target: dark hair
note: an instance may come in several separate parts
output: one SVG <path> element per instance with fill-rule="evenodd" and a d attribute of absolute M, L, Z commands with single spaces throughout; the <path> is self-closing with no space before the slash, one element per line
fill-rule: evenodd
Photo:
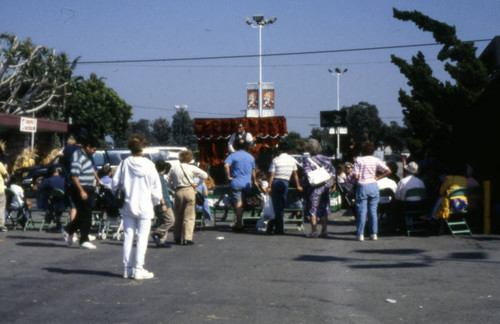
<path fill-rule="evenodd" d="M 373 143 L 369 141 L 366 141 L 362 143 L 361 148 L 361 154 L 364 156 L 374 155 L 375 147 Z"/>
<path fill-rule="evenodd" d="M 109 164 L 106 164 L 102 166 L 102 167 L 98 172 L 99 179 L 100 178 L 104 177 L 102 176 L 110 175 L 111 171 L 111 168 Z"/>
<path fill-rule="evenodd" d="M 165 171 L 165 173 L 168 173 L 170 171 L 171 167 L 170 163 L 169 163 L 162 159 L 160 159 L 155 162 L 156 171 L 161 172 Z"/>
<path fill-rule="evenodd" d="M 398 166 L 396 162 L 394 161 L 389 161 L 387 164 L 387 166 L 391 171 L 394 174 L 396 174 L 398 170 Z"/>
<path fill-rule="evenodd" d="M 131 151 L 132 155 L 136 155 L 141 154 L 143 150 L 147 145 L 147 140 L 142 136 L 138 134 L 133 134 L 129 139 L 127 144 L 127 148 Z"/>
<path fill-rule="evenodd" d="M 236 151 L 245 149 L 246 147 L 246 143 L 244 139 L 238 139 L 233 143 L 233 147 Z"/>
<path fill-rule="evenodd" d="M 281 152 L 287 152 L 290 150 L 290 146 L 291 147 L 289 142 L 284 140 L 281 140 L 278 145 L 278 151 Z"/>
<path fill-rule="evenodd" d="M 96 149 L 99 145 L 99 140 L 95 137 L 91 136 L 84 142 L 80 144 L 84 144 L 82 145 L 87 146 L 94 148 L 95 147 Z"/>

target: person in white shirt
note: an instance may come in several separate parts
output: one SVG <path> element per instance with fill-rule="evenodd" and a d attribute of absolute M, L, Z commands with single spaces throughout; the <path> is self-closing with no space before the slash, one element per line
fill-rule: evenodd
<path fill-rule="evenodd" d="M 151 221 L 154 216 L 154 206 L 161 205 L 162 195 L 162 189 L 159 177 L 153 162 L 142 156 L 143 150 L 147 145 L 146 138 L 136 134 L 130 137 L 127 146 L 133 155 L 122 161 L 113 177 L 112 187 L 114 193 L 119 190 L 123 190 L 125 195 L 125 201 L 123 206 L 120 210 L 123 217 L 124 235 L 123 253 L 124 273 L 124 278 L 147 279 L 152 279 L 155 275 L 144 268 L 145 258 L 148 243 L 148 239 L 151 226 Z M 135 233 L 137 233 L 137 238 L 135 256 L 135 261 L 133 257 L 133 246 Z M 161 208 L 166 211 L 164 203 Z"/>
<path fill-rule="evenodd" d="M 404 178 L 398 183 L 397 188 L 395 194 L 395 199 L 401 201 L 419 201 L 421 197 L 414 196 L 416 197 L 410 197 L 407 199 L 405 199 L 406 192 L 410 189 L 417 188 L 424 188 L 425 190 L 425 185 L 423 181 L 415 175 L 418 173 L 418 164 L 414 162 L 410 162 L 403 168 L 410 174 Z"/>
<path fill-rule="evenodd" d="M 297 170 L 297 161 L 285 152 L 289 149 L 288 143 L 283 141 L 279 143 L 278 152 L 278 156 L 273 159 L 269 169 L 269 182 L 271 185 L 267 190 L 271 196 L 275 214 L 275 218 L 268 223 L 267 233 L 270 235 L 275 226 L 275 234 L 284 234 L 283 212 L 286 205 L 286 201 L 288 193 L 289 181 L 292 176 L 296 184 L 298 192 L 302 192 L 303 189 L 299 182 Z"/>
<path fill-rule="evenodd" d="M 233 153 L 237 150 L 233 147 L 233 143 L 238 139 L 243 139 L 245 142 L 247 146 L 253 147 L 255 143 L 254 144 L 254 139 L 252 135 L 248 132 L 246 132 L 245 123 L 240 121 L 238 124 L 237 132 L 233 133 L 230 138 L 228 144 L 228 149 L 229 153 Z"/>
<path fill-rule="evenodd" d="M 173 164 L 167 176 L 168 187 L 175 190 L 174 199 L 174 209 L 175 221 L 173 229 L 174 243 L 184 245 L 194 245 L 193 238 L 196 216 L 196 188 L 204 182 L 208 176 L 206 172 L 189 163 L 193 158 L 193 154 L 191 150 L 184 150 L 179 153 L 179 163 Z M 195 182 L 194 178 L 198 178 L 198 182 Z"/>

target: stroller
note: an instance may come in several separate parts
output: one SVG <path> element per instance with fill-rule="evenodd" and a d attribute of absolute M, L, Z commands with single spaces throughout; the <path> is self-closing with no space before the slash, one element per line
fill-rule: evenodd
<path fill-rule="evenodd" d="M 106 239 L 108 235 L 112 233 L 112 239 L 120 240 L 123 236 L 123 221 L 116 203 L 116 200 L 112 192 L 111 188 L 104 186 L 98 186 L 96 193 L 95 209 L 99 212 L 93 213 L 94 223 L 97 224 L 98 236 L 102 239 Z"/>

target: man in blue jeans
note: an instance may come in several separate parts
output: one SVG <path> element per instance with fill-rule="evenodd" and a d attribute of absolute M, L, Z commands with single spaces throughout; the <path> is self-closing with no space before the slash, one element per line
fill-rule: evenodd
<path fill-rule="evenodd" d="M 230 200 L 234 207 L 236 216 L 236 221 L 233 230 L 237 232 L 239 231 L 243 231 L 242 219 L 243 213 L 243 197 L 250 191 L 253 182 L 256 186 L 255 173 L 255 161 L 252 155 L 245 151 L 246 145 L 244 140 L 242 139 L 233 142 L 233 146 L 236 151 L 228 156 L 224 162 L 224 166 L 226 178 L 230 181 L 230 190 L 229 192 Z"/>

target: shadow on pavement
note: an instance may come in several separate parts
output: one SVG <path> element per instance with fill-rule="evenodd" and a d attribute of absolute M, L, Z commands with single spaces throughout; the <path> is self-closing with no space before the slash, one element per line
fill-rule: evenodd
<path fill-rule="evenodd" d="M 344 262 L 352 260 L 353 259 L 332 256 L 312 255 L 301 255 L 294 259 L 294 261 L 316 262 Z"/>
<path fill-rule="evenodd" d="M 350 268 L 357 269 L 374 269 L 395 268 L 416 268 L 429 267 L 432 265 L 424 263 L 400 262 L 402 263 L 382 264 L 376 264 L 354 265 L 350 265 Z"/>
<path fill-rule="evenodd" d="M 62 274 L 66 275 L 67 274 L 77 274 L 90 275 L 94 275 L 108 277 L 122 278 L 122 275 L 114 273 L 107 271 L 86 270 L 80 269 L 72 269 L 52 268 L 43 268 L 43 270 L 45 270 L 49 272 Z"/>
<path fill-rule="evenodd" d="M 376 249 L 374 250 L 355 250 L 354 252 L 360 253 L 373 254 L 393 254 L 402 255 L 417 254 L 427 252 L 426 250 L 416 249 Z"/>

